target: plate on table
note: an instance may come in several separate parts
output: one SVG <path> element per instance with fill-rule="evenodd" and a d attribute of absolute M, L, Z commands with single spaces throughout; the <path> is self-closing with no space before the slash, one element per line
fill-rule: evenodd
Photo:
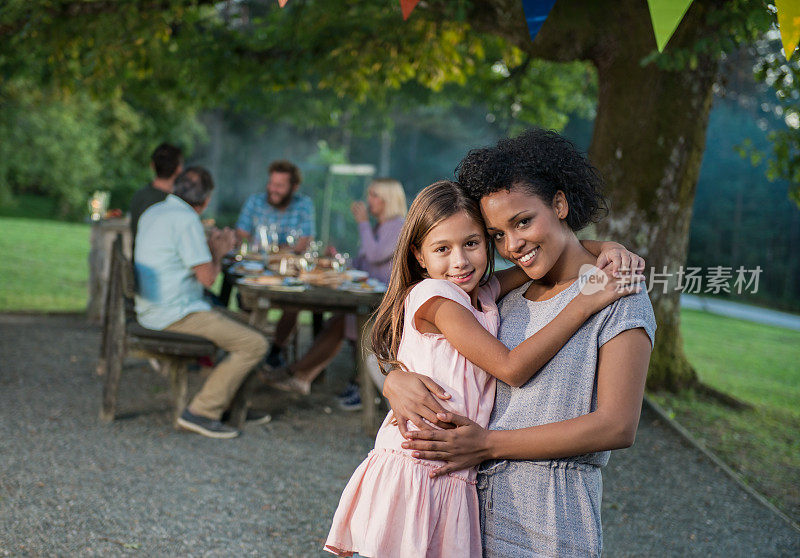
<path fill-rule="evenodd" d="M 307 284 L 301 280 L 294 277 L 283 277 L 281 282 L 277 284 L 274 288 L 275 290 L 288 291 L 303 291 L 308 288 Z"/>
<path fill-rule="evenodd" d="M 369 279 L 366 281 L 347 281 L 342 283 L 338 288 L 345 291 L 357 293 L 384 293 L 387 288 L 385 284 L 375 279 Z"/>
<path fill-rule="evenodd" d="M 369 274 L 365 271 L 353 269 L 354 270 L 347 270 L 344 274 L 347 279 L 353 282 L 365 281 L 369 278 Z"/>
<path fill-rule="evenodd" d="M 259 275 L 257 276 L 245 277 L 238 280 L 237 283 L 252 286 L 274 286 L 278 285 L 282 282 L 283 278 L 278 276 L 270 275 Z"/>
<path fill-rule="evenodd" d="M 264 267 L 263 263 L 253 261 L 243 260 L 245 261 L 238 262 L 231 267 L 231 271 L 234 273 L 239 273 L 245 275 L 261 275 L 264 271 Z"/>
<path fill-rule="evenodd" d="M 300 279 L 309 284 L 317 286 L 336 288 L 347 278 L 341 273 L 329 270 L 316 269 L 312 271 L 301 271 L 300 275 Z"/>
<path fill-rule="evenodd" d="M 304 282 L 292 277 L 284 277 L 273 275 L 261 275 L 254 277 L 246 277 L 238 280 L 237 283 L 250 286 L 268 286 L 275 290 L 288 291 L 303 291 L 307 289 L 307 286 Z"/>

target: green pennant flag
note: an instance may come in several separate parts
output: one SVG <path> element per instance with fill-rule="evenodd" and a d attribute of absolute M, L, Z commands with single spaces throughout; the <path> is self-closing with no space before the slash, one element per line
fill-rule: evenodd
<path fill-rule="evenodd" d="M 775 4 L 777 11 L 778 26 L 780 31 L 786 59 L 790 60 L 800 40 L 800 4 L 795 0 L 776 0 Z"/>
<path fill-rule="evenodd" d="M 692 1 L 693 0 L 648 0 L 649 7 L 658 50 L 661 53 L 685 14 Z"/>

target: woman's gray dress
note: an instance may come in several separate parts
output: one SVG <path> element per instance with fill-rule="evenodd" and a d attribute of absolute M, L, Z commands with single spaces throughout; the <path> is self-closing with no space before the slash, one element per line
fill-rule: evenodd
<path fill-rule="evenodd" d="M 503 558 L 538 556 L 600 556 L 602 548 L 601 508 L 602 482 L 600 468 L 608 462 L 610 452 L 604 451 L 574 457 L 545 461 L 494 461 L 481 464 L 478 480 L 484 556 Z M 646 292 L 622 298 L 590 318 L 557 354 L 525 385 L 517 389 L 498 381 L 495 405 L 488 428 L 495 430 L 509 430 L 562 421 L 590 413 L 596 408 L 596 376 L 599 347 L 624 330 L 643 327 L 653 343 L 656 326 L 652 306 Z M 576 282 L 547 301 L 533 302 L 523 297 L 529 283 L 509 293 L 500 304 L 501 324 L 498 338 L 508 347 L 513 348 L 547 324 L 579 293 L 580 283 Z"/>

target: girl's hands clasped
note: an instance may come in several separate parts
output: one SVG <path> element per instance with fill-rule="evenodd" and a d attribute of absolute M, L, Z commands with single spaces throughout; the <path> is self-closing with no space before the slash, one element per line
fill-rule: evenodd
<path fill-rule="evenodd" d="M 439 461 L 445 461 L 444 465 L 435 469 L 429 475 L 433 478 L 456 471 L 476 466 L 487 459 L 491 459 L 490 442 L 490 431 L 482 427 L 473 421 L 463 416 L 447 412 L 438 414 L 437 418 L 441 421 L 453 424 L 457 427 L 451 430 L 434 430 L 428 429 L 408 432 L 408 441 L 402 443 L 402 448 L 414 450 L 411 455 L 416 458 Z"/>
<path fill-rule="evenodd" d="M 453 424 L 440 420 L 437 415 L 448 411 L 440 404 L 439 400 L 448 400 L 451 396 L 434 381 L 430 377 L 415 373 L 397 369 L 393 369 L 387 375 L 382 392 L 389 402 L 400 432 L 406 438 L 410 438 L 406 422 L 411 421 L 417 428 L 424 429 L 431 428 L 426 420 L 435 425 L 445 429 L 454 428 Z"/>

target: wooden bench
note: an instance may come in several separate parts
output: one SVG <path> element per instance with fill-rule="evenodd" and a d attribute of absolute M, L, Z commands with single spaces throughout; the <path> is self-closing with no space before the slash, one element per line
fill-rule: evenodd
<path fill-rule="evenodd" d="M 174 421 L 188 404 L 188 365 L 201 357 L 214 357 L 218 348 L 206 338 L 173 332 L 147 329 L 140 325 L 136 320 L 133 304 L 135 285 L 131 262 L 124 255 L 122 249 L 122 236 L 118 235 L 112 246 L 110 269 L 99 361 L 97 368 L 98 374 L 104 376 L 103 396 L 99 419 L 108 422 L 114 420 L 120 379 L 125 356 L 134 356 L 157 359 L 165 364 L 164 370 L 170 381 Z M 235 395 L 230 408 L 230 423 L 239 429 L 245 421 L 249 396 L 255 387 L 256 375 L 251 373 Z"/>

